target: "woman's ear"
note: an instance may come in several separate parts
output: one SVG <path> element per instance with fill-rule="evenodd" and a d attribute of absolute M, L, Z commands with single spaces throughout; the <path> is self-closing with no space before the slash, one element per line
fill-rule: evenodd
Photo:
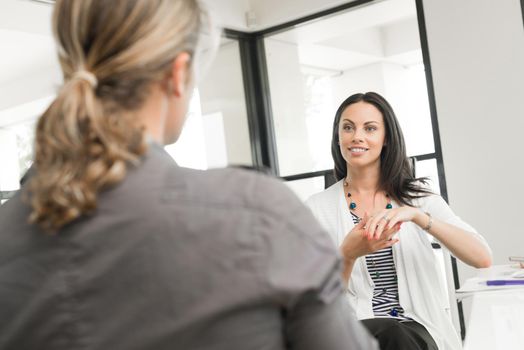
<path fill-rule="evenodd" d="M 191 76 L 190 60 L 191 58 L 188 52 L 181 52 L 173 61 L 171 67 L 170 81 L 172 89 L 172 93 L 177 97 L 181 97 L 182 95 L 186 93 L 189 88 L 189 83 Z"/>

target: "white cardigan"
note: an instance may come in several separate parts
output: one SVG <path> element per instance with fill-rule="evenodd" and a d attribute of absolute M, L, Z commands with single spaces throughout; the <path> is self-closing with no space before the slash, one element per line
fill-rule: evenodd
<path fill-rule="evenodd" d="M 462 348 L 461 342 L 445 309 L 445 298 L 447 294 L 438 277 L 442 272 L 433 252 L 428 234 L 417 225 L 411 222 L 403 224 L 398 234 L 400 241 L 393 246 L 393 253 L 398 279 L 399 301 L 407 316 L 424 325 L 432 336 L 440 350 L 454 350 Z M 327 230 L 337 247 L 341 244 L 345 236 L 354 226 L 345 197 L 342 180 L 324 191 L 310 197 L 306 203 L 322 226 Z M 350 279 L 348 290 L 348 299 L 358 319 L 373 318 L 372 301 L 374 284 L 368 272 L 364 256 L 356 260 Z M 484 240 L 474 229 L 455 215 L 443 199 L 437 195 L 429 195 L 413 202 L 414 205 L 429 213 L 435 218 L 474 233 Z M 398 203 L 392 202 L 393 207 L 398 207 Z"/>

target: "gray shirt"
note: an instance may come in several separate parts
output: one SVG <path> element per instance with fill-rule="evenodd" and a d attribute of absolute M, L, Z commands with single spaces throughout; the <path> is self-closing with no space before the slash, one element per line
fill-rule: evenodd
<path fill-rule="evenodd" d="M 138 167 L 130 169 L 124 181 L 99 195 L 97 211 L 64 227 L 57 235 L 49 235 L 26 223 L 30 210 L 18 194 L 0 208 L 0 349 L 98 349 L 103 350 L 188 349 L 320 349 L 376 349 L 376 343 L 350 314 L 347 303 L 341 297 L 342 290 L 340 261 L 330 239 L 296 197 L 278 181 L 247 171 L 227 169 L 203 172 L 178 167 L 159 145 L 153 145 Z"/>

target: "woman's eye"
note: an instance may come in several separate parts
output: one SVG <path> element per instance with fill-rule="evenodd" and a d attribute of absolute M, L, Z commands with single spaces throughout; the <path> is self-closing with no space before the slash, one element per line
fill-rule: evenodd
<path fill-rule="evenodd" d="M 352 130 L 352 126 L 348 125 L 344 125 L 346 126 L 343 126 L 343 130 L 349 131 Z"/>
<path fill-rule="evenodd" d="M 366 127 L 366 129 L 364 130 L 369 131 L 374 131 L 378 128 L 371 126 L 373 127 Z"/>

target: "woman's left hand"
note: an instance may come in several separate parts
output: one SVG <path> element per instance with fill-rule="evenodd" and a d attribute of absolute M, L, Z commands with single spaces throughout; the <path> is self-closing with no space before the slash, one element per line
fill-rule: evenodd
<path fill-rule="evenodd" d="M 420 209 L 407 206 L 390 209 L 385 209 L 372 215 L 368 221 L 366 228 L 366 233 L 369 239 L 379 239 L 384 232 L 399 223 L 415 221 L 415 219 L 424 214 Z"/>

